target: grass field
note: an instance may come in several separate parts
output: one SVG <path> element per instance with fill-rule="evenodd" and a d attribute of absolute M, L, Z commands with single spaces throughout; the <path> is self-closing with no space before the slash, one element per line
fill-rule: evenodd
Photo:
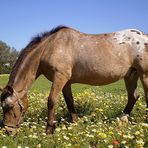
<path fill-rule="evenodd" d="M 146 121 L 147 117 L 145 113 L 146 112 L 145 101 L 143 97 L 143 92 L 141 87 L 139 84 L 139 91 L 141 96 L 134 108 L 131 114 L 130 120 L 129 124 L 120 122 L 116 119 L 121 113 L 125 106 L 127 101 L 126 97 L 126 93 L 123 82 L 120 81 L 111 85 L 100 87 L 92 87 L 88 85 L 84 85 L 76 84 L 72 86 L 73 94 L 75 100 L 76 110 L 78 114 L 79 118 L 77 123 L 73 124 L 67 122 L 68 118 L 68 112 L 62 95 L 60 95 L 56 109 L 57 125 L 56 131 L 54 135 L 46 135 L 45 130 L 47 115 L 47 99 L 50 89 L 51 83 L 44 78 L 45 77 L 40 77 L 33 85 L 28 95 L 29 101 L 29 106 L 24 123 L 20 129 L 20 132 L 14 137 L 4 135 L 4 130 L 0 128 L 0 147 L 7 148 L 5 147 L 12 148 L 41 148 L 39 147 L 48 148 L 68 148 L 66 147 L 75 148 L 111 148 L 115 147 L 126 148 L 137 148 L 148 147 L 148 125 Z M 8 80 L 8 75 L 0 75 L 0 85 L 5 86 Z M 2 109 L 0 109 L 0 119 L 2 119 Z"/>

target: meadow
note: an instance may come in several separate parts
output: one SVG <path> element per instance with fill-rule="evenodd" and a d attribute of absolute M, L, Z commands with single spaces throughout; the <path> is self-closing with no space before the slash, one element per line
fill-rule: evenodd
<path fill-rule="evenodd" d="M 139 148 L 148 147 L 148 124 L 146 120 L 148 117 L 146 114 L 146 105 L 142 88 L 140 84 L 139 85 L 138 90 L 140 94 L 140 97 L 135 106 L 132 112 L 128 123 L 124 123 L 117 120 L 125 106 L 127 102 L 127 96 L 123 81 L 119 81 L 111 85 L 97 87 L 86 85 L 75 84 L 72 86 L 73 94 L 75 102 L 76 110 L 78 114 L 78 122 L 72 124 L 68 122 L 68 113 L 66 105 L 63 98 L 62 94 L 60 94 L 56 108 L 56 113 L 57 121 L 56 125 L 57 127 L 54 135 L 46 135 L 45 130 L 46 126 L 47 114 L 47 98 L 49 94 L 51 83 L 44 78 L 45 77 L 40 77 L 33 85 L 31 89 L 28 94 L 29 103 L 29 107 L 27 112 L 25 118 L 24 122 L 21 127 L 18 134 L 14 137 L 5 135 L 4 129 L 0 128 L 0 147 L 5 148 L 71 148 L 135 148 Z M 0 75 L 0 85 L 5 86 L 8 80 L 8 75 Z M 0 107 L 0 120 L 2 120 L 2 110 Z"/>

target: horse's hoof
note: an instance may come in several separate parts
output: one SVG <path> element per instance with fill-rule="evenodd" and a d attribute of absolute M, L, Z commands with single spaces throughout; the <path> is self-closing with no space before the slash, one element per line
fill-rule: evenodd
<path fill-rule="evenodd" d="M 122 116 L 121 114 L 120 120 L 123 122 L 128 123 L 129 122 L 128 117 L 129 119 L 129 115 L 127 114 L 123 114 Z"/>
<path fill-rule="evenodd" d="M 46 130 L 46 134 L 54 134 L 55 128 L 56 128 L 55 125 L 51 126 L 52 125 L 47 125 Z"/>
<path fill-rule="evenodd" d="M 76 114 L 72 114 L 70 118 L 70 122 L 73 123 L 77 122 L 78 118 Z"/>
<path fill-rule="evenodd" d="M 126 124 L 130 121 L 128 119 L 129 115 L 128 114 L 124 114 L 124 113 L 119 117 L 117 117 L 117 121 L 119 124 L 120 125 Z"/>

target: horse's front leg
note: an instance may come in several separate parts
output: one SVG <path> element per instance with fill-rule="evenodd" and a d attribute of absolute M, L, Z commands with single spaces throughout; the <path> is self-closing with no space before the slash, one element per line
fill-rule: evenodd
<path fill-rule="evenodd" d="M 53 81 L 49 97 L 48 98 L 48 117 L 47 124 L 46 133 L 49 134 L 53 134 L 55 129 L 55 110 L 54 112 L 55 105 L 57 101 L 58 96 L 60 92 L 63 88 L 67 81 L 67 78 L 61 74 L 60 73 L 56 73 L 54 77 L 54 81 Z"/>

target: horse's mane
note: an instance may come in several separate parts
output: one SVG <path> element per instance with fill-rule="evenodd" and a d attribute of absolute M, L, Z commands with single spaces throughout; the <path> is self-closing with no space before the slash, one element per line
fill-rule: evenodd
<path fill-rule="evenodd" d="M 38 34 L 32 38 L 28 45 L 26 46 L 27 48 L 32 46 L 40 42 L 41 42 L 42 39 L 47 37 L 57 32 L 62 29 L 67 28 L 68 28 L 68 27 L 60 25 L 61 26 L 56 26 L 58 27 L 51 29 L 53 30 L 48 31 Z"/>
<path fill-rule="evenodd" d="M 33 47 L 42 41 L 42 39 L 46 38 L 51 35 L 57 32 L 62 29 L 67 28 L 69 27 L 63 26 L 59 26 L 57 27 L 52 29 L 52 30 L 42 33 L 39 34 L 32 38 L 32 39 L 26 47 L 21 51 L 16 63 L 15 64 L 11 73 L 11 81 L 9 80 L 11 82 L 9 82 L 11 86 L 11 83 L 13 83 L 15 76 L 18 70 L 19 69 L 23 62 L 26 57 L 27 56 L 30 54 L 27 54 L 33 51 L 32 48 Z M 1 87 L 0 89 L 1 91 Z"/>

